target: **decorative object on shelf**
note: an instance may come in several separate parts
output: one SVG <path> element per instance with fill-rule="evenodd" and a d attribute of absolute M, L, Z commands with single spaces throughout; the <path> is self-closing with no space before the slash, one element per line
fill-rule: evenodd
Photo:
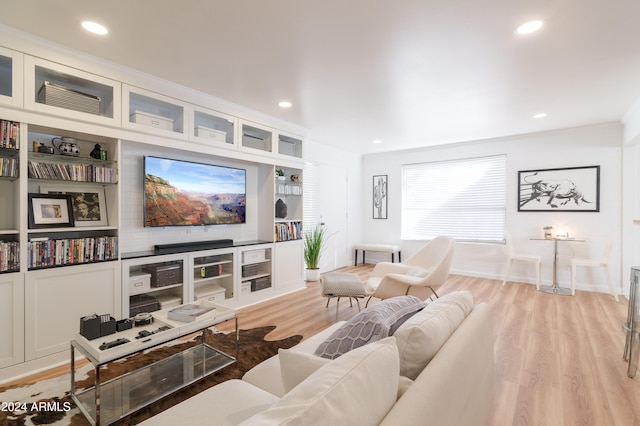
<path fill-rule="evenodd" d="M 304 259 L 306 266 L 306 281 L 318 281 L 320 277 L 319 260 L 324 247 L 325 229 L 322 223 L 317 225 L 313 230 L 304 234 Z"/>
<path fill-rule="evenodd" d="M 544 238 L 552 238 L 552 233 L 553 227 L 551 226 L 545 226 L 543 227 L 544 233 Z"/>
<path fill-rule="evenodd" d="M 38 148 L 38 152 L 41 153 L 50 154 L 54 154 L 54 149 L 55 148 L 44 145 L 40 145 Z"/>
<path fill-rule="evenodd" d="M 285 176 L 284 171 L 283 169 L 276 169 L 276 179 L 279 180 L 285 180 Z"/>
<path fill-rule="evenodd" d="M 79 150 L 76 138 L 70 137 L 54 137 L 51 142 L 54 145 L 61 155 L 71 156 L 78 157 L 79 155 Z M 56 141 L 60 142 L 56 145 Z"/>
<path fill-rule="evenodd" d="M 300 176 L 297 174 L 293 174 L 290 176 L 291 182 L 297 183 L 301 182 Z"/>
<path fill-rule="evenodd" d="M 40 194 L 56 194 L 69 195 L 71 199 L 75 227 L 98 226 L 108 226 L 108 222 L 104 188 L 96 186 L 83 187 L 83 192 L 70 192 L 60 187 L 44 185 L 40 185 Z"/>
<path fill-rule="evenodd" d="M 74 227 L 74 219 L 71 214 L 72 208 L 71 196 L 67 195 L 51 194 L 44 194 L 28 193 L 28 199 L 29 207 L 28 211 L 29 217 L 29 229 L 65 227 Z"/>
<path fill-rule="evenodd" d="M 373 176 L 373 219 L 387 219 L 387 175 L 380 175 L 376 176 Z"/>
<path fill-rule="evenodd" d="M 545 212 L 556 211 L 571 212 L 599 212 L 600 186 L 600 166 L 590 166 L 586 167 L 579 167 L 518 171 L 518 192 L 519 196 L 518 211 Z"/>
<path fill-rule="evenodd" d="M 275 217 L 278 218 L 285 218 L 287 214 L 287 206 L 282 199 L 278 199 L 276 203 L 275 204 Z"/>
<path fill-rule="evenodd" d="M 95 159 L 104 159 L 102 158 L 103 156 L 101 147 L 99 144 L 95 144 L 94 149 L 90 152 L 89 156 Z"/>
<path fill-rule="evenodd" d="M 38 92 L 38 102 L 57 107 L 83 112 L 96 115 L 100 115 L 101 103 L 100 97 L 69 88 L 49 81 L 44 81 Z"/>

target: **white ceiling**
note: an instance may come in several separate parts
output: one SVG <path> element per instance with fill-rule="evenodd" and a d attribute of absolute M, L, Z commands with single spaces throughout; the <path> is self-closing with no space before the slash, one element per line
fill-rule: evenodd
<path fill-rule="evenodd" d="M 364 153 L 496 137 L 620 120 L 640 97 L 640 0 L 386 0 L 109 0 L 0 0 L 0 23 L 86 53 L 154 75 L 307 128 L 309 139 Z M 527 37 L 514 35 L 516 26 L 533 18 L 546 21 L 542 30 Z M 87 18 L 106 25 L 111 32 L 106 38 L 86 33 L 78 24 Z M 294 103 L 290 110 L 281 110 L 276 104 L 284 98 Z M 530 117 L 539 112 L 549 113 L 547 118 L 535 120 Z M 371 144 L 375 138 L 383 142 L 378 145 Z"/>

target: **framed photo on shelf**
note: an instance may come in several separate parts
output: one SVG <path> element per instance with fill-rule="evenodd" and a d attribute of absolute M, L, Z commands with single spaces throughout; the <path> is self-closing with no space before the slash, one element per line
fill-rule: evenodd
<path fill-rule="evenodd" d="M 92 187 L 90 186 L 82 186 L 83 192 L 69 191 L 59 186 L 40 185 L 40 194 L 49 194 L 68 195 L 71 200 L 72 210 L 75 227 L 102 226 L 107 226 L 108 223 L 104 188 L 99 186 Z"/>
<path fill-rule="evenodd" d="M 373 177 L 373 219 L 387 219 L 387 175 L 377 175 Z"/>
<path fill-rule="evenodd" d="M 74 227 L 74 220 L 72 213 L 71 197 L 69 195 L 28 193 L 28 200 L 29 207 L 28 209 L 29 229 L 70 227 Z"/>
<path fill-rule="evenodd" d="M 589 166 L 587 167 L 577 167 L 518 171 L 518 212 L 600 212 L 600 166 Z"/>

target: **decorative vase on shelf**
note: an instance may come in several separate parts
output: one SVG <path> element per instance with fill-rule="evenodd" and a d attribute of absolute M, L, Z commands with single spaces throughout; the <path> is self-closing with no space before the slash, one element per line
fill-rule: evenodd
<path fill-rule="evenodd" d="M 100 145 L 99 144 L 95 144 L 94 149 L 90 152 L 89 156 L 95 159 L 101 159 L 102 153 L 101 155 L 102 150 Z"/>
<path fill-rule="evenodd" d="M 286 218 L 287 214 L 287 207 L 286 203 L 284 203 L 282 199 L 278 199 L 276 203 L 275 204 L 275 217 L 283 219 Z"/>

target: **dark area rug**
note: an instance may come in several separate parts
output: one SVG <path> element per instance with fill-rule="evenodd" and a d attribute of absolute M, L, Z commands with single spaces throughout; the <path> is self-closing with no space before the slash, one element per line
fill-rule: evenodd
<path fill-rule="evenodd" d="M 268 341 L 263 338 L 276 327 L 266 326 L 247 330 L 240 330 L 237 362 L 157 401 L 146 407 L 114 423 L 116 425 L 134 425 L 177 404 L 182 401 L 217 384 L 230 379 L 239 379 L 250 369 L 264 360 L 276 354 L 279 348 L 289 348 L 302 341 L 302 336 L 298 335 L 276 341 Z M 73 410 L 29 410 L 21 412 L 0 411 L 0 426 L 47 425 L 60 425 L 85 426 L 90 424 L 83 414 L 79 412 L 70 396 L 69 376 L 67 375 L 66 387 L 60 390 L 60 395 L 40 400 L 53 406 L 68 407 L 70 403 Z M 191 340 L 158 348 L 129 357 L 125 361 L 111 363 L 100 372 L 102 383 L 110 379 L 153 363 L 200 343 L 201 334 Z M 221 351 L 233 356 L 236 350 L 235 343 L 235 333 L 218 333 L 207 330 L 205 339 L 208 344 Z M 24 395 L 22 401 L 33 400 L 38 401 L 37 383 L 20 389 Z M 76 389 L 88 388 L 94 384 L 94 371 L 90 368 L 86 378 L 76 382 Z M 7 402 L 3 395 L 8 389 L 0 387 L 0 403 Z M 16 400 L 15 395 L 12 400 Z"/>

